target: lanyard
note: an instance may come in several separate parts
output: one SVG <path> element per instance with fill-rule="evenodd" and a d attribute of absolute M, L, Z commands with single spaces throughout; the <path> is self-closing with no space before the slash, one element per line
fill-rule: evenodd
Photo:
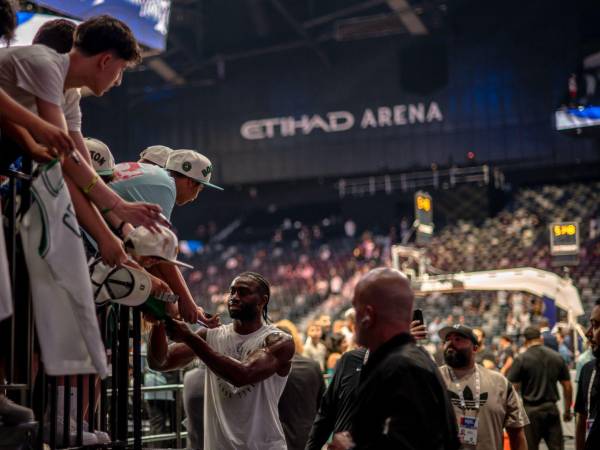
<path fill-rule="evenodd" d="M 447 365 L 448 372 L 451 379 L 457 390 L 457 393 L 459 397 L 460 406 L 463 411 L 467 410 L 466 402 L 464 396 L 464 388 L 462 391 L 460 388 L 460 384 L 453 370 Z M 474 399 L 475 403 L 474 408 L 468 408 L 479 411 L 480 405 L 480 397 L 481 385 L 479 369 L 475 364 L 475 394 Z"/>
<path fill-rule="evenodd" d="M 586 412 L 589 418 L 590 414 L 591 398 L 591 393 L 593 385 L 595 381 L 596 373 L 596 367 L 594 367 L 594 368 L 591 375 L 590 381 L 588 386 L 587 397 Z"/>

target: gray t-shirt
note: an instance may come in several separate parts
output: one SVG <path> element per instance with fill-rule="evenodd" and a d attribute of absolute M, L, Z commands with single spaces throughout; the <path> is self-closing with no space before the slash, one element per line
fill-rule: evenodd
<path fill-rule="evenodd" d="M 80 105 L 80 100 L 81 98 L 80 89 L 76 88 L 66 90 L 64 95 L 64 99 L 61 107 L 65 116 L 68 131 L 81 132 L 82 116 Z"/>
<path fill-rule="evenodd" d="M 64 100 L 64 85 L 70 62 L 69 55 L 61 54 L 43 45 L 33 45 L 24 47 L 12 47 L 0 49 L 0 87 L 17 102 L 37 115 L 36 97 L 62 108 Z"/>
<path fill-rule="evenodd" d="M 477 365 L 480 375 L 480 408 L 478 414 L 474 408 L 476 394 L 475 371 L 457 380 L 460 389 L 459 390 L 449 374 L 448 366 L 444 365 L 439 369 L 447 387 L 448 393 L 455 412 L 456 417 L 460 425 L 460 419 L 465 413 L 461 408 L 460 396 L 457 392 L 462 391 L 467 409 L 467 416 L 476 416 L 479 421 L 477 437 L 477 446 L 462 445 L 460 449 L 488 449 L 493 450 L 502 448 L 503 428 L 520 428 L 526 426 L 529 422 L 521 400 L 510 382 L 500 373 Z"/>

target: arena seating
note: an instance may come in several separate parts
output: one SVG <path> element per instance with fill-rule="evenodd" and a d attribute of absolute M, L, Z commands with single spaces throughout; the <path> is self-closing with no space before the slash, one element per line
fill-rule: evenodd
<path fill-rule="evenodd" d="M 225 312 L 228 285 L 235 274 L 243 270 L 256 270 L 266 275 L 273 285 L 272 303 L 269 310 L 273 319 L 286 318 L 297 320 L 323 311 L 335 315 L 349 306 L 351 287 L 365 267 L 390 262 L 389 248 L 393 238 L 384 235 L 374 236 L 367 231 L 358 237 L 345 237 L 339 224 L 330 230 L 330 221 L 310 223 L 272 223 L 271 240 L 253 244 L 241 243 L 222 243 L 208 246 L 191 260 L 196 269 L 187 273 L 188 280 L 198 302 L 212 312 Z M 594 297 L 600 288 L 600 242 L 598 232 L 590 229 L 590 223 L 600 215 L 600 183 L 587 184 L 549 185 L 517 190 L 506 208 L 479 224 L 463 221 L 442 228 L 425 248 L 432 267 L 446 273 L 530 266 L 562 274 L 562 268 L 552 267 L 548 243 L 548 223 L 557 220 L 576 220 L 580 222 L 582 248 L 579 265 L 573 268 L 569 275 L 579 289 L 586 311 L 590 309 Z M 480 292 L 431 296 L 422 302 L 427 316 L 445 318 L 451 314 L 457 321 L 462 315 L 468 324 L 480 326 L 497 335 L 505 331 L 511 298 L 497 303 L 498 293 Z M 321 244 L 326 235 L 328 244 Z"/>

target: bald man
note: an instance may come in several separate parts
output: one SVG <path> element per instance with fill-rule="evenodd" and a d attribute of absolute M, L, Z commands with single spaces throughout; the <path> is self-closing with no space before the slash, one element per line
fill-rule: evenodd
<path fill-rule="evenodd" d="M 427 353 L 415 345 L 409 333 L 411 322 L 414 296 L 408 278 L 398 270 L 379 268 L 368 272 L 357 285 L 354 293 L 353 304 L 356 311 L 356 335 L 357 343 L 368 348 L 370 355 L 361 372 L 355 407 L 352 413 L 351 429 L 335 435 L 329 450 L 363 449 L 446 450 L 459 449 L 458 432 L 455 417 L 444 383 L 435 365 Z"/>

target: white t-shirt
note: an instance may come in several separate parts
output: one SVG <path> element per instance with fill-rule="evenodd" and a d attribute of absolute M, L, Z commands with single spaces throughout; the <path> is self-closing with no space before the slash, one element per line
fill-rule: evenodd
<path fill-rule="evenodd" d="M 37 115 L 36 97 L 58 106 L 62 106 L 64 99 L 64 85 L 70 62 L 68 54 L 61 54 L 43 45 L 33 45 L 24 47 L 12 47 L 0 49 L 0 87 L 17 102 Z"/>
<path fill-rule="evenodd" d="M 61 107 L 65 116 L 68 131 L 72 131 L 81 132 L 82 116 L 80 105 L 81 96 L 80 89 L 76 88 L 69 89 L 65 92 L 63 101 Z"/>
<path fill-rule="evenodd" d="M 206 374 L 204 413 L 205 422 L 204 448 L 212 450 L 287 450 L 283 429 L 279 418 L 278 403 L 288 378 L 275 374 L 261 382 L 240 387 L 236 387 L 219 377 L 207 367 Z M 264 346 L 267 335 L 283 333 L 272 325 L 265 325 L 251 334 L 242 335 L 235 332 L 231 323 L 214 329 L 208 329 L 207 342 L 214 350 L 240 361 L 245 360 L 250 354 Z"/>

